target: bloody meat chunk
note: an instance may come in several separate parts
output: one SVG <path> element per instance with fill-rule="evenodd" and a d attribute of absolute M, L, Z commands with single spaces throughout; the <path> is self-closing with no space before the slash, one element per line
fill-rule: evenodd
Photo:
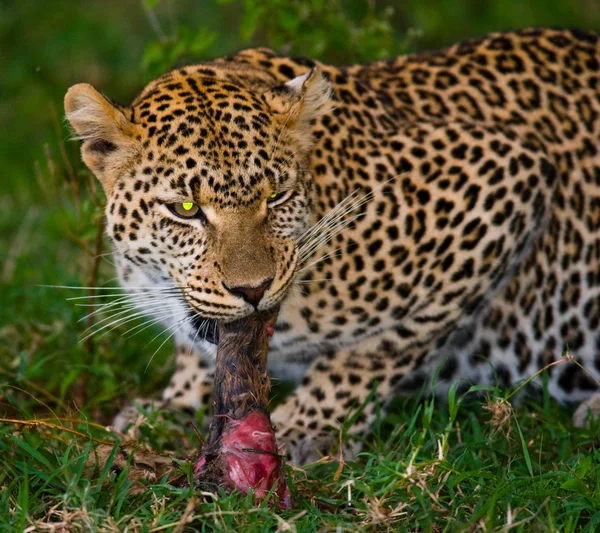
<path fill-rule="evenodd" d="M 215 483 L 229 490 L 236 489 L 244 493 L 253 488 L 256 498 L 264 498 L 271 490 L 278 496 L 281 507 L 290 507 L 290 494 L 282 472 L 283 460 L 279 453 L 268 409 L 268 398 L 270 382 L 266 372 L 268 337 L 272 334 L 276 313 L 258 313 L 237 321 L 219 324 L 219 336 L 214 384 L 214 417 L 210 427 L 209 437 L 194 468 L 194 475 L 199 482 Z"/>

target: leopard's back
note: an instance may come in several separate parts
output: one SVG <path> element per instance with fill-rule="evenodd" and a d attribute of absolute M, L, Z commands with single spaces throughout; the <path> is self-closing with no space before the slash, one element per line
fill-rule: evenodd
<path fill-rule="evenodd" d="M 457 263 L 474 250 L 483 255 L 491 241 L 482 235 L 479 244 L 468 243 L 479 228 L 467 226 L 482 212 L 493 210 L 492 219 L 505 219 L 509 212 L 537 201 L 546 208 L 542 217 L 530 219 L 520 231 L 531 230 L 524 252 L 482 300 L 486 302 L 447 327 L 441 322 L 423 320 L 398 342 L 399 350 L 420 345 L 417 364 L 450 359 L 441 376 L 449 380 L 457 376 L 509 384 L 530 375 L 560 357 L 567 348 L 596 375 L 600 370 L 596 357 L 600 346 L 600 237 L 600 157 L 597 150 L 600 138 L 600 41 L 595 34 L 570 30 L 536 30 L 499 34 L 462 43 L 438 53 L 416 55 L 368 65 L 328 70 L 341 108 L 315 125 L 316 145 L 311 162 L 323 213 L 357 185 L 373 189 L 392 178 L 395 200 L 367 210 L 363 221 L 323 251 L 333 256 L 305 278 L 329 280 L 305 284 L 297 297 L 306 303 L 292 319 L 295 341 L 333 344 L 347 324 L 367 335 L 386 321 L 408 324 L 412 312 L 399 309 L 398 300 L 408 301 L 413 308 L 427 304 L 422 296 L 411 302 L 415 289 L 431 272 L 414 260 L 409 274 L 402 271 L 411 258 L 398 265 L 407 228 L 425 211 L 422 243 L 444 231 L 443 224 L 461 214 L 464 221 L 455 225 L 456 238 L 463 239 L 454 256 Z M 553 394 L 563 400 L 580 400 L 596 387 L 593 380 L 570 364 L 551 370 Z M 539 176 L 527 175 L 529 156 L 512 157 L 508 148 L 512 142 L 544 156 L 557 178 L 545 189 Z M 464 192 L 473 183 L 480 187 L 478 202 L 450 208 L 443 195 L 452 196 L 466 167 L 477 171 L 465 180 Z M 418 206 L 420 195 L 435 198 L 417 208 L 409 206 L 412 196 Z M 283 65 L 298 66 L 286 59 L 271 58 L 279 72 Z M 422 384 L 415 373 L 407 380 L 410 387 Z M 333 251 L 341 246 L 346 250 L 337 260 Z M 380 290 L 390 285 L 395 299 Z M 503 262 L 508 258 L 498 251 L 495 257 Z M 449 270 L 446 281 L 456 274 Z"/>

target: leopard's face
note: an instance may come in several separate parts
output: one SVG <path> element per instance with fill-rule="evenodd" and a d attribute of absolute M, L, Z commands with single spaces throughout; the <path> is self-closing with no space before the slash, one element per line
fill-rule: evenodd
<path fill-rule="evenodd" d="M 299 266 L 298 239 L 310 225 L 312 214 L 312 180 L 306 169 L 310 145 L 309 123 L 320 111 L 329 97 L 329 85 L 317 70 L 261 93 L 232 82 L 216 69 L 202 75 L 181 70 L 160 78 L 147 87 L 130 108 L 117 108 L 88 85 L 74 86 L 66 96 L 67 116 L 83 141 L 82 157 L 104 186 L 107 198 L 107 230 L 126 269 L 139 270 L 154 284 L 179 291 L 178 298 L 196 319 L 233 319 L 275 306 L 284 298 Z"/>

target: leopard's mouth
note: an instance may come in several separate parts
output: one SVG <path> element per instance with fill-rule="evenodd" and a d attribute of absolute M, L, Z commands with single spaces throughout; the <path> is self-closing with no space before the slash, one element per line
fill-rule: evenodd
<path fill-rule="evenodd" d="M 219 334 L 218 331 L 218 321 L 215 319 L 207 319 L 194 315 L 192 321 L 194 328 L 193 337 L 197 340 L 204 340 L 215 345 L 218 343 Z"/>
<path fill-rule="evenodd" d="M 218 319 L 211 319 L 203 318 L 193 313 L 192 320 L 193 329 L 190 335 L 192 342 L 200 340 L 204 340 L 214 345 L 217 345 L 219 340 L 219 334 Z"/>

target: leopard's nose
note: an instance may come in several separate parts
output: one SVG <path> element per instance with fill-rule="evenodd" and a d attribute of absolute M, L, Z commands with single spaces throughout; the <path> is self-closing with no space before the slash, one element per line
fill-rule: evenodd
<path fill-rule="evenodd" d="M 264 294 L 271 284 L 273 280 L 272 277 L 265 280 L 256 286 L 243 285 L 230 287 L 223 283 L 226 289 L 230 291 L 234 295 L 243 299 L 255 307 L 257 307 Z"/>

